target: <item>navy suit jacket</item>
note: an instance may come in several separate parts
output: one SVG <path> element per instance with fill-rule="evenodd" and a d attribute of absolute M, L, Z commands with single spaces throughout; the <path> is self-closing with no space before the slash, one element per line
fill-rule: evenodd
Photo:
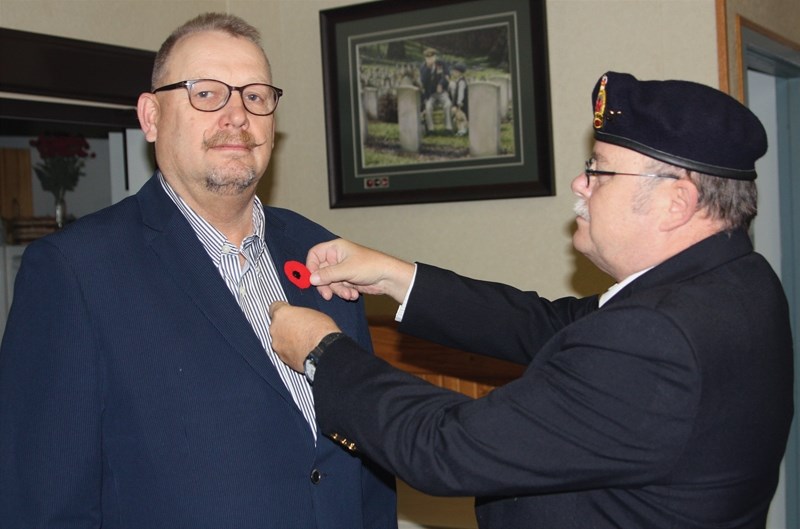
<path fill-rule="evenodd" d="M 530 365 L 522 377 L 476 400 L 431 386 L 360 352 L 354 341 L 340 340 L 329 346 L 316 371 L 314 389 L 318 420 L 325 433 L 337 433 L 416 488 L 437 495 L 478 495 L 476 514 L 481 528 L 572 529 L 600 528 L 705 529 L 764 527 L 792 419 L 792 346 L 787 304 L 780 283 L 765 260 L 754 252 L 745 232 L 713 235 L 640 276 L 599 309 L 597 297 L 560 299 L 552 302 L 505 285 L 468 279 L 430 266 L 420 265 L 400 330 L 454 347 Z"/>
<path fill-rule="evenodd" d="M 4 529 L 60 528 L 197 529 L 397 528 L 393 478 L 371 467 L 321 434 L 316 444 L 310 428 L 272 365 L 253 330 L 185 218 L 167 196 L 156 178 L 151 178 L 137 195 L 76 222 L 63 231 L 32 243 L 24 253 L 0 355 L 0 526 Z M 324 302 L 314 289 L 299 290 L 282 275 L 285 260 L 304 261 L 309 247 L 334 235 L 291 211 L 266 207 L 266 241 L 290 303 L 323 310 L 364 347 L 371 347 L 362 305 L 340 301 Z"/>

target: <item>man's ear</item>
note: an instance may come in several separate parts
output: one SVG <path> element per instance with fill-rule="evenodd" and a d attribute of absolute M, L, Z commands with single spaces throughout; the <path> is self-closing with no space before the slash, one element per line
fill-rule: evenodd
<path fill-rule="evenodd" d="M 160 114 L 160 106 L 156 95 L 151 93 L 142 93 L 139 97 L 137 105 L 137 113 L 141 128 L 144 133 L 146 140 L 151 143 L 155 142 L 157 138 L 157 125 Z"/>
<path fill-rule="evenodd" d="M 694 215 L 699 213 L 697 208 L 698 204 L 698 191 L 695 185 L 688 179 L 683 178 L 672 182 L 669 191 L 669 201 L 666 213 L 661 223 L 661 229 L 665 231 L 669 231 L 684 225 L 690 221 Z"/>

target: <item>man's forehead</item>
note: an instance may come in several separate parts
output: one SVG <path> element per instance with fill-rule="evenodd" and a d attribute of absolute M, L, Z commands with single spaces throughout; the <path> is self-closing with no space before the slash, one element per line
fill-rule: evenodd
<path fill-rule="evenodd" d="M 207 72 L 213 68 L 230 66 L 235 60 L 251 62 L 267 75 L 267 79 L 254 79 L 249 82 L 270 81 L 268 63 L 265 53 L 258 45 L 243 37 L 233 35 L 217 30 L 208 30 L 194 33 L 186 36 L 177 42 L 165 65 L 166 71 L 171 73 L 188 74 L 192 77 L 208 77 Z M 247 69 L 252 72 L 252 67 Z"/>

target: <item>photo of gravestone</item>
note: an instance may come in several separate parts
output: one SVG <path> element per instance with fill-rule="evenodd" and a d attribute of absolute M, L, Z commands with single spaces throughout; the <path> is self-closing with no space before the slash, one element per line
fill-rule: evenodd
<path fill-rule="evenodd" d="M 408 36 L 402 38 L 363 43 L 356 46 L 357 83 L 360 106 L 357 110 L 360 136 L 361 167 L 368 168 L 464 161 L 480 158 L 513 157 L 517 150 L 517 129 L 521 125 L 515 116 L 514 97 L 515 76 L 513 67 L 511 33 L 507 24 L 499 24 L 451 29 L 446 32 Z"/>

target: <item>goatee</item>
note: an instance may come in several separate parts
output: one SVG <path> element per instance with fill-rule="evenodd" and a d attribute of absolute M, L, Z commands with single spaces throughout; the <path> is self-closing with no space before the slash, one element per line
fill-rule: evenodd
<path fill-rule="evenodd" d="M 255 183 L 259 176 L 251 166 L 239 161 L 235 156 L 223 166 L 212 169 L 206 176 L 206 188 L 210 191 L 218 194 L 231 195 L 238 194 L 248 189 Z M 248 131 L 243 130 L 236 133 L 232 133 L 225 131 L 219 131 L 209 138 L 203 140 L 203 145 L 206 150 L 223 145 L 241 145 L 250 151 L 259 145 L 254 138 Z"/>

